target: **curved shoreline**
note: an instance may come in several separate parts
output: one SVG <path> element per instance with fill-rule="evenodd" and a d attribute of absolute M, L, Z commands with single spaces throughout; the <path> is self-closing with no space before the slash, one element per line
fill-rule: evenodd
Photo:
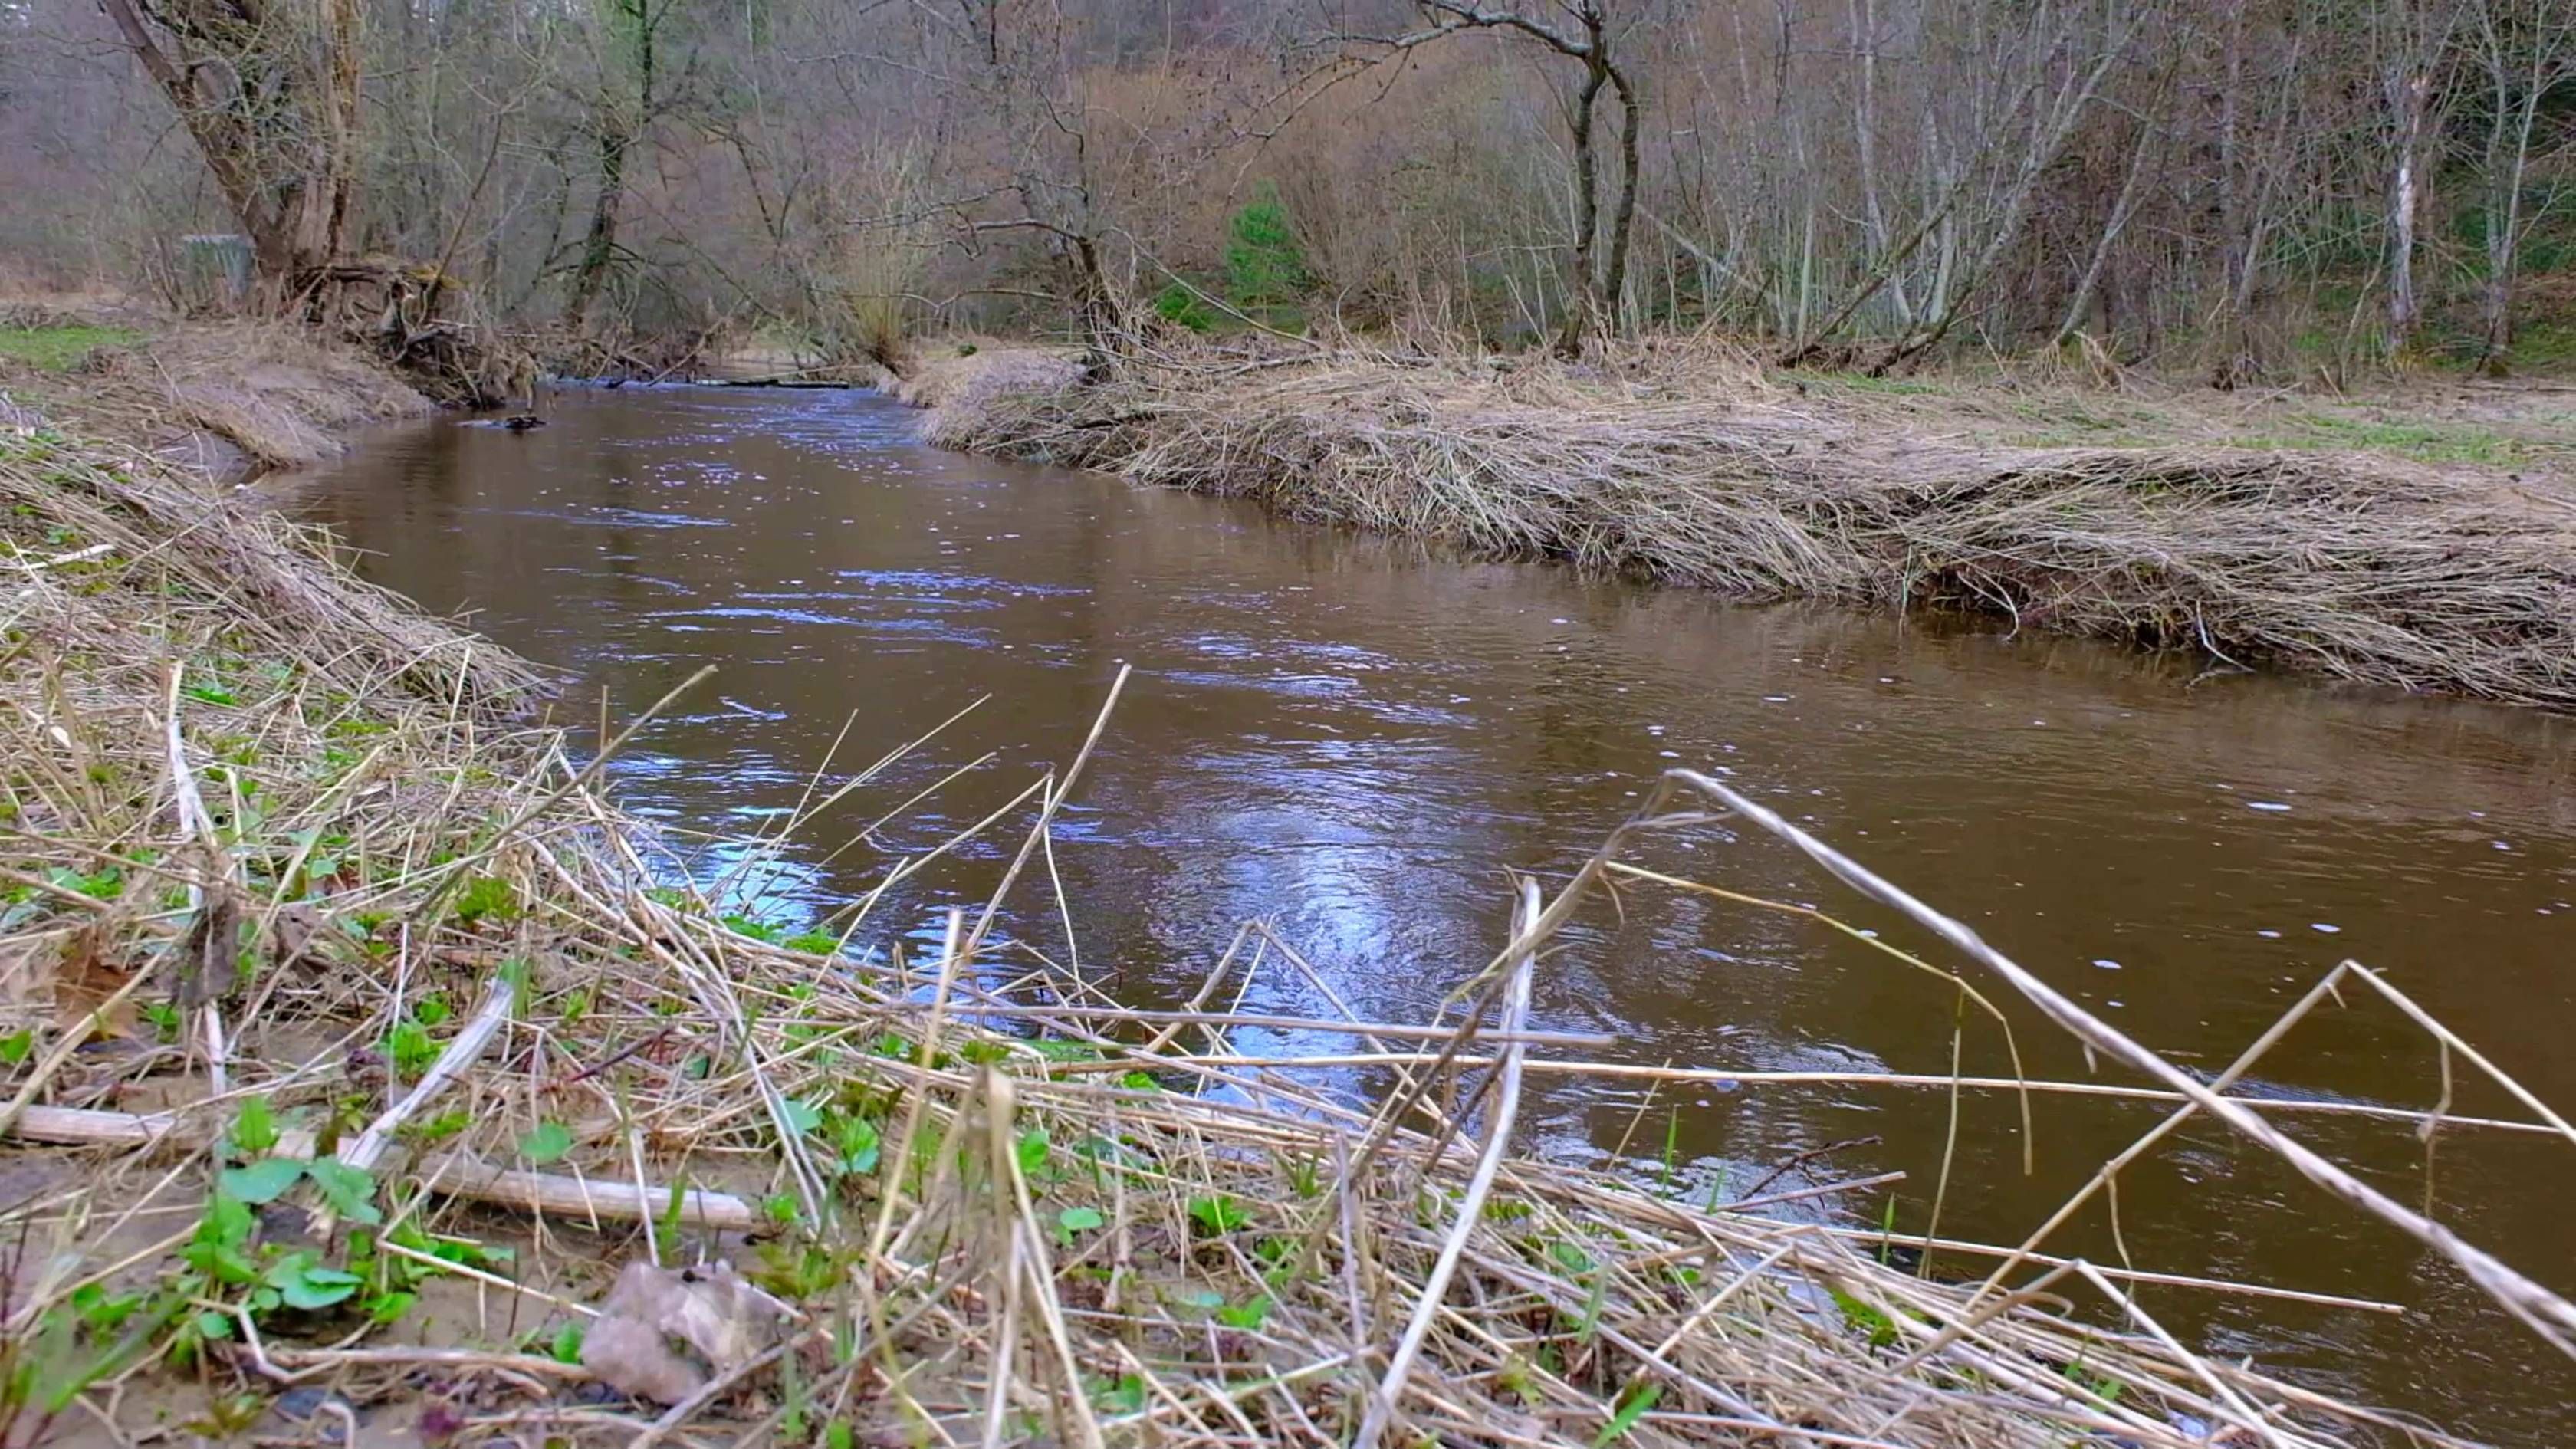
<path fill-rule="evenodd" d="M 2015 446 L 1945 418 L 1937 403 L 1896 402 L 1733 369 L 1604 379 L 1534 364 L 1526 374 L 1339 358 L 1279 368 L 1134 368 L 1124 380 L 1083 386 L 1065 368 L 1014 367 L 894 392 L 933 409 L 924 433 L 936 446 L 1099 470 L 1158 485 L 1261 500 L 1290 515 L 1442 540 L 1487 556 L 1537 558 L 1756 599 L 1816 598 L 1866 607 L 1948 609 L 2011 618 L 2016 624 L 2405 689 L 2560 709 L 2576 708 L 2576 489 L 2547 471 L 2143 435 L 2128 446 Z"/>

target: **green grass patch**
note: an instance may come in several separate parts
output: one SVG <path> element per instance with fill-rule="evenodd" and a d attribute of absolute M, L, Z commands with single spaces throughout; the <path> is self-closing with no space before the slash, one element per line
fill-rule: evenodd
<path fill-rule="evenodd" d="M 2493 430 L 2466 424 L 2388 422 L 2320 414 L 2303 414 L 2285 418 L 2278 432 L 2229 437 L 2231 446 L 2258 449 L 2318 450 L 2370 452 L 2422 461 L 2509 465 L 2530 457 L 2529 444 Z"/>
<path fill-rule="evenodd" d="M 140 333 L 124 328 L 82 325 L 38 327 L 0 327 L 0 356 L 23 362 L 48 371 L 65 372 L 76 368 L 91 352 L 99 348 L 127 346 L 142 340 Z"/>
<path fill-rule="evenodd" d="M 1811 382 L 1852 391 L 1892 395 L 1918 395 L 1935 393 L 1940 390 L 1931 384 L 1889 377 L 1876 377 L 1861 373 L 1824 371 L 1803 375 Z"/>

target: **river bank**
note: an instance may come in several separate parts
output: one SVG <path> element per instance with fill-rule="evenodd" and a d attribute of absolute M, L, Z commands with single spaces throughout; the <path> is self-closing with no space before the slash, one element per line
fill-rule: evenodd
<path fill-rule="evenodd" d="M 338 454 L 352 429 L 436 411 L 433 402 L 358 348 L 299 327 L 248 319 L 190 321 L 136 305 L 110 302 L 75 305 L 0 304 L 0 389 L 35 414 L 83 434 L 140 447 L 174 468 L 231 483 L 271 469 L 301 467 Z"/>
<path fill-rule="evenodd" d="M 1996 616 L 2022 627 L 2105 637 L 2378 684 L 2561 708 L 2576 704 L 2576 395 L 2533 389 L 2470 388 L 2385 397 L 2228 399 L 2126 382 L 2110 392 L 2062 379 L 1923 384 L 1775 373 L 1711 349 L 1641 351 L 1619 366 L 1574 369 L 1541 360 L 1421 362 L 1362 357 L 1186 359 L 1135 366 L 1108 384 L 1082 385 L 1062 363 L 937 387 L 926 434 L 940 446 L 1088 467 L 1158 484 L 1261 499 L 1294 516 L 1443 540 L 1489 556 L 1562 558 L 1579 566 L 1762 599 L 1810 597 L 1872 607 L 1949 609 Z"/>
<path fill-rule="evenodd" d="M 1223 1010 L 1141 1014 L 1013 945 L 1002 905 L 1080 785 L 1088 744 L 958 841 L 1016 861 L 986 910 L 959 912 L 931 954 L 745 915 L 596 788 L 595 764 L 653 711 L 582 738 L 536 719 L 544 683 L 505 652 L 352 579 L 276 515 L 136 452 L 18 418 L 0 444 L 12 629 L 0 674 L 7 715 L 5 1123 L 19 1140 L 87 1145 L 7 1156 L 25 1235 L 9 1276 L 14 1432 L 105 1416 L 126 1433 L 183 1421 L 212 1438 L 352 1419 L 360 1431 L 624 1441 L 681 1430 L 798 1441 L 1349 1442 L 1390 1432 L 1378 1395 L 1402 1405 L 1393 1432 L 1554 1442 L 2205 1443 L 2399 1433 L 2386 1418 L 2173 1346 L 2093 1268 L 2055 1267 L 2058 1291 L 2102 1292 L 2088 1309 L 1915 1276 L 1906 1244 L 1781 1218 L 1833 1194 L 1758 1182 L 1725 1199 L 1657 1195 L 1635 1172 L 1549 1163 L 1512 1148 L 1519 1060 L 1533 1047 L 1576 1074 L 1595 1039 L 1529 1030 L 1522 1014 L 1550 932 L 1610 873 L 1616 852 L 1550 899 L 1528 890 L 1515 943 L 1457 943 L 1490 966 L 1450 1021 L 1308 1023 L 1358 1038 L 1421 1111 L 1382 1113 L 1315 1087 L 1299 1059 L 1240 1060 Z M 817 793 L 861 791 L 876 772 L 823 762 Z M 1222 1003 L 1244 964 L 1227 956 L 1201 997 Z M 789 851 L 802 810 L 748 853 Z"/>

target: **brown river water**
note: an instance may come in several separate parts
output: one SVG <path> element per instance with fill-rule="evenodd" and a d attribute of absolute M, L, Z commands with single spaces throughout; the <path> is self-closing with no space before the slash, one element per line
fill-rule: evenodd
<path fill-rule="evenodd" d="M 528 435 L 443 420 L 396 429 L 293 487 L 386 584 L 568 674 L 567 710 L 587 721 L 605 687 L 623 717 L 710 662 L 721 672 L 614 766 L 623 798 L 678 828 L 746 833 L 793 808 L 847 726 L 834 781 L 986 695 L 984 705 L 804 831 L 754 885 L 757 915 L 791 925 L 829 911 L 1073 756 L 1121 662 L 1136 675 L 1054 840 L 1080 964 L 1141 1005 L 1191 993 L 1242 921 L 1265 918 L 1366 1018 L 1421 1021 L 1505 939 L 1510 869 L 1561 880 L 1674 764 L 1723 771 L 2178 1062 L 2214 1074 L 2344 956 L 2370 963 L 2550 1102 L 2576 1107 L 2576 721 L 2145 658 L 2106 646 L 1811 608 L 1755 608 L 1285 522 L 1251 506 L 921 448 L 913 414 L 862 393 L 668 389 L 569 395 Z M 2218 1128 L 2190 1126 L 2121 1177 L 2118 1242 L 2098 1203 L 2055 1246 L 2103 1261 L 2401 1304 L 2403 1315 L 2152 1285 L 2139 1302 L 2193 1342 L 2505 1444 L 2576 1443 L 2576 1370 L 2402 1235 L 2356 1216 Z M 1614 1036 L 1604 1060 L 1742 1071 L 1947 1073 L 1954 1015 L 1949 989 L 1807 921 L 1649 889 L 1588 909 L 1539 975 L 1539 1025 Z M 1864 1137 L 1767 1190 L 1896 1170 L 1896 1230 L 1924 1231 L 1949 1121 L 1946 1093 L 1851 1084 L 1646 1086 L 1549 1075 L 1524 1115 L 1527 1146 L 1572 1160 L 1622 1158 L 1646 1189 L 1733 1197 L 1797 1152 Z M 2546 1137 L 2449 1128 L 2428 1148 L 2404 1122 L 2284 1115 L 2291 1130 L 2408 1203 L 2419 1203 L 2560 1291 L 2576 1290 L 2576 1147 Z M 1943 1235 L 2014 1242 L 2159 1115 L 2151 1104 L 2042 1097 L 2030 1176 L 2011 1098 L 1966 1097 Z M 2249 1093 L 2427 1108 L 2441 1093 L 2435 1044 L 2366 990 L 2320 1009 L 2257 1068 Z M 1644 845 L 1633 858 L 1743 892 L 1818 905 L 1936 957 L 1938 943 L 1861 902 L 1768 837 L 1710 828 Z M 931 950 L 941 907 L 989 893 L 1016 831 L 878 906 L 878 921 Z M 1314 984 L 1272 963 L 1254 977 L 1244 1010 L 1334 1016 Z M 2088 1078 L 2082 1055 L 2025 1008 L 2013 1013 L 2033 1075 Z M 1064 960 L 1066 931 L 1042 882 L 1017 896 L 1019 935 Z M 895 803 L 991 750 L 998 754 L 865 843 L 851 839 Z M 1336 1038 L 1243 1029 L 1239 1048 L 1312 1053 L 1357 1048 Z M 1808 1207 L 1874 1229 L 1890 1208 L 1885 1187 Z M 1971 1019 L 1964 1070 L 2009 1072 L 1998 1031 Z M 2506 1115 L 2510 1104 L 2461 1065 L 2456 1111 Z M 721 876 L 740 851 L 708 846 L 696 869 Z"/>

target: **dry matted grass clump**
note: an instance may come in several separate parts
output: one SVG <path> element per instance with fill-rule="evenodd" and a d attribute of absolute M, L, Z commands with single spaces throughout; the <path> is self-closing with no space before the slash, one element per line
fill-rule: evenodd
<path fill-rule="evenodd" d="M 116 339 L 64 368 L 0 361 L 0 389 L 52 418 L 95 435 L 144 441 L 181 465 L 224 478 L 307 464 L 340 454 L 348 429 L 430 412 L 433 404 L 392 374 L 380 361 L 307 327 L 258 320 L 188 321 L 137 311 L 38 314 L 45 328 L 74 334 L 107 330 Z"/>
<path fill-rule="evenodd" d="M 1539 365 L 1515 373 L 1346 359 L 1294 366 L 1137 368 L 1119 383 L 1006 392 L 934 417 L 930 436 L 941 445 L 1099 468 L 1153 483 L 1262 498 L 1298 515 L 1445 539 L 1491 554 L 1539 556 L 1762 598 L 1817 597 L 1865 605 L 1953 607 L 2008 616 L 2020 624 L 2273 662 L 2356 680 L 2562 707 L 2576 704 L 2576 491 L 2563 479 L 2360 455 L 2195 446 L 2009 448 L 1940 434 L 1922 415 L 1843 395 L 1793 393 L 1746 367 L 1627 386 Z"/>
<path fill-rule="evenodd" d="M 2005 1262 L 1987 1282 L 1940 1282 L 1892 1266 L 1871 1234 L 1773 1214 L 1889 1178 L 1688 1201 L 1514 1149 L 1524 1075 L 1615 1070 L 1557 1053 L 1596 1041 L 1530 1027 L 1528 1002 L 1550 933 L 1605 880 L 1773 906 L 1624 863 L 1630 839 L 1732 811 L 1884 902 L 1893 888 L 1716 782 L 1680 772 L 1552 899 L 1524 884 L 1515 935 L 1435 1023 L 1299 1020 L 1227 1011 L 1257 973 L 1312 973 L 1287 942 L 1247 926 L 1186 1011 L 1134 1011 L 1008 935 L 1010 891 L 1052 879 L 1049 828 L 1097 740 L 975 827 L 1014 862 L 989 902 L 952 913 L 939 951 L 907 960 L 871 894 L 804 930 L 741 915 L 729 880 L 693 880 L 591 785 L 634 725 L 587 761 L 520 713 L 534 681 L 513 659 L 335 571 L 289 528 L 127 457 L 21 428 L 0 449 L 0 1133 L 13 1137 L 0 1291 L 0 1443 L 97 1422 L 124 1436 L 359 1432 L 468 1443 L 1456 1444 L 1890 1446 L 2283 1446 L 2460 1443 L 2174 1341 L 2131 1290 L 2140 1275 L 2031 1251 L 1944 1245 Z M 2576 1310 L 2298 1148 L 2270 1119 L 2301 1110 L 2421 1116 L 2353 1103 L 2258 1102 L 2226 1091 L 2275 1036 L 2211 1084 L 2155 1059 L 1923 906 L 1902 902 L 1992 976 L 2150 1083 L 2133 1094 L 2222 1119 L 2332 1193 L 2412 1234 L 2562 1344 Z M 1227 1034 L 1255 1023 L 1344 1036 L 1398 1084 L 1391 1102 L 1336 1091 L 1354 1057 L 1245 1059 Z M 820 765 L 810 807 L 731 859 L 777 851 L 822 804 L 872 783 L 876 766 Z M 1965 979 L 1870 942 L 1965 1000 L 1987 1000 Z M 2444 1127 L 2566 1134 L 2561 1126 L 2444 1117 Z M 2250 1285 L 2159 1279 L 2188 1291 L 2279 1293 Z"/>

